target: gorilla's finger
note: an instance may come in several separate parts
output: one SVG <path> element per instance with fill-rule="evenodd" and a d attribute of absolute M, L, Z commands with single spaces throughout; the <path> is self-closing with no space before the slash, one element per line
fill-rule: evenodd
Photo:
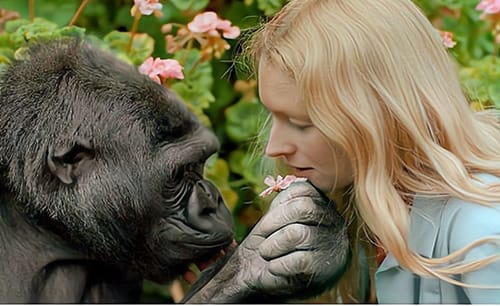
<path fill-rule="evenodd" d="M 271 292 L 276 295 L 281 294 L 287 292 L 279 292 L 284 289 L 288 290 L 291 288 L 297 287 L 296 280 L 295 282 L 294 277 L 289 277 L 291 275 L 287 275 L 288 277 L 284 277 L 273 274 L 269 269 L 264 273 L 260 274 L 257 283 L 257 287 L 264 288 L 269 292 Z"/>
<path fill-rule="evenodd" d="M 305 275 L 311 275 L 311 272 L 317 269 L 322 269 L 317 267 L 313 267 L 313 261 L 312 252 L 306 251 L 296 251 L 281 257 L 274 259 L 269 262 L 269 271 L 273 274 L 277 276 L 285 277 Z"/>
<path fill-rule="evenodd" d="M 315 224 L 319 224 L 327 226 L 336 226 L 341 222 L 341 218 L 336 211 L 333 203 L 330 205 L 322 205 L 315 203 L 314 199 L 307 197 L 301 197 L 288 200 L 286 205 L 280 205 L 273 208 L 264 216 L 254 229 L 254 233 L 265 237 L 285 226 L 294 223 Z"/>
<path fill-rule="evenodd" d="M 285 255 L 293 251 L 300 250 L 310 250 L 313 246 L 313 239 L 319 235 L 317 226 L 310 226 L 302 224 L 294 223 L 280 229 L 268 237 L 259 247 L 259 253 L 264 259 L 268 260 Z"/>
<path fill-rule="evenodd" d="M 271 203 L 271 208 L 276 206 L 285 205 L 287 201 L 295 198 L 304 197 L 317 198 L 319 199 L 323 197 L 320 193 L 311 183 L 307 182 L 296 182 L 291 184 L 288 188 L 280 192 Z"/>
<path fill-rule="evenodd" d="M 297 251 L 270 261 L 269 266 L 269 271 L 276 276 L 302 278 L 302 280 L 313 277 L 318 280 L 329 277 L 335 274 L 339 270 L 344 268 L 345 264 L 345 260 L 334 260 L 334 257 L 325 256 L 321 251 Z"/>
<path fill-rule="evenodd" d="M 240 244 L 239 247 L 242 248 L 249 250 L 247 251 L 252 251 L 257 250 L 260 246 L 265 240 L 265 238 L 261 236 L 255 235 L 251 234 L 253 235 L 248 235 L 246 239 L 245 238 L 244 243 Z"/>

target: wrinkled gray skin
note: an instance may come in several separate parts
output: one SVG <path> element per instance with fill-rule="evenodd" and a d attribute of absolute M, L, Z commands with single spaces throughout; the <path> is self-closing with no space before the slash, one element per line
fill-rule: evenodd
<path fill-rule="evenodd" d="M 102 51 L 78 41 L 61 41 L 33 46 L 23 60 L 15 61 L 0 77 L 0 303 L 139 303 L 143 279 L 165 284 L 184 272 L 190 263 L 209 258 L 233 241 L 231 217 L 216 188 L 203 178 L 202 170 L 206 159 L 219 148 L 214 134 L 202 126 L 177 97 L 130 66 Z M 347 254 L 347 244 L 340 220 L 333 207 L 329 207 L 304 183 L 296 192 L 312 195 L 275 204 L 245 241 L 211 271 L 216 276 L 204 277 L 194 286 L 192 302 L 254 302 L 264 297 L 295 298 L 324 289 L 328 280 L 337 276 Z M 305 242 L 304 251 L 291 252 L 283 268 L 266 262 L 291 248 L 296 240 Z M 295 187 L 278 197 L 291 196 Z M 320 221 L 333 226 L 317 225 Z"/>
<path fill-rule="evenodd" d="M 219 271 L 207 271 L 209 280 L 202 286 L 202 279 L 208 276 L 203 276 L 184 300 L 190 303 L 203 303 L 207 301 L 214 303 L 234 303 L 249 302 L 276 303 L 298 298 L 303 299 L 317 295 L 334 284 L 344 272 L 348 262 L 349 246 L 344 220 L 337 212 L 333 203 L 307 182 L 297 182 L 278 194 L 273 200 L 269 211 L 257 224 L 250 233 L 225 262 Z"/>

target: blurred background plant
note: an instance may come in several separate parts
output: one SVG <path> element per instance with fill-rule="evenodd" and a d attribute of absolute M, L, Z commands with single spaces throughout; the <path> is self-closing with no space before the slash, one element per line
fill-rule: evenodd
<path fill-rule="evenodd" d="M 260 155 L 253 150 L 259 130 L 267 116 L 258 98 L 255 80 L 238 56 L 241 50 L 241 42 L 267 18 L 275 14 L 288 0 L 0 0 L 0 69 L 23 51 L 27 41 L 65 36 L 83 37 L 135 66 L 143 73 L 177 93 L 203 123 L 213 129 L 221 144 L 221 150 L 207 162 L 205 175 L 218 186 L 235 219 L 236 239 L 240 240 L 265 211 L 268 203 L 257 196 L 265 187 Z M 443 41 L 457 61 L 461 79 L 474 110 L 500 106 L 500 65 L 497 58 L 500 39 L 500 0 L 415 0 L 442 35 Z M 180 281 L 169 287 L 147 282 L 144 286 L 143 302 L 159 302 L 178 301 L 187 285 Z M 313 301 L 331 302 L 327 294 Z"/>

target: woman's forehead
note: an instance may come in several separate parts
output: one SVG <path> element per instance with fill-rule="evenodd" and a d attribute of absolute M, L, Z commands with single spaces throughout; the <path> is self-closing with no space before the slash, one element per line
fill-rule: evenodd
<path fill-rule="evenodd" d="M 261 100 L 270 111 L 274 113 L 284 114 L 289 117 L 306 120 L 309 118 L 306 111 L 299 88 L 294 80 L 278 69 L 275 69 L 271 66 L 261 66 L 262 70 L 259 70 L 259 93 Z"/>

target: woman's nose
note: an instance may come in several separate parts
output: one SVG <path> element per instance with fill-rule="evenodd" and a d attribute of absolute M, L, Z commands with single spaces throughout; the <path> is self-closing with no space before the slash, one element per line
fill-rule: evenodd
<path fill-rule="evenodd" d="M 273 124 L 269 136 L 265 151 L 265 154 L 270 157 L 277 157 L 292 154 L 295 150 L 295 146 L 292 139 L 291 135 L 284 130 L 284 129 L 280 127 L 280 124 Z"/>

